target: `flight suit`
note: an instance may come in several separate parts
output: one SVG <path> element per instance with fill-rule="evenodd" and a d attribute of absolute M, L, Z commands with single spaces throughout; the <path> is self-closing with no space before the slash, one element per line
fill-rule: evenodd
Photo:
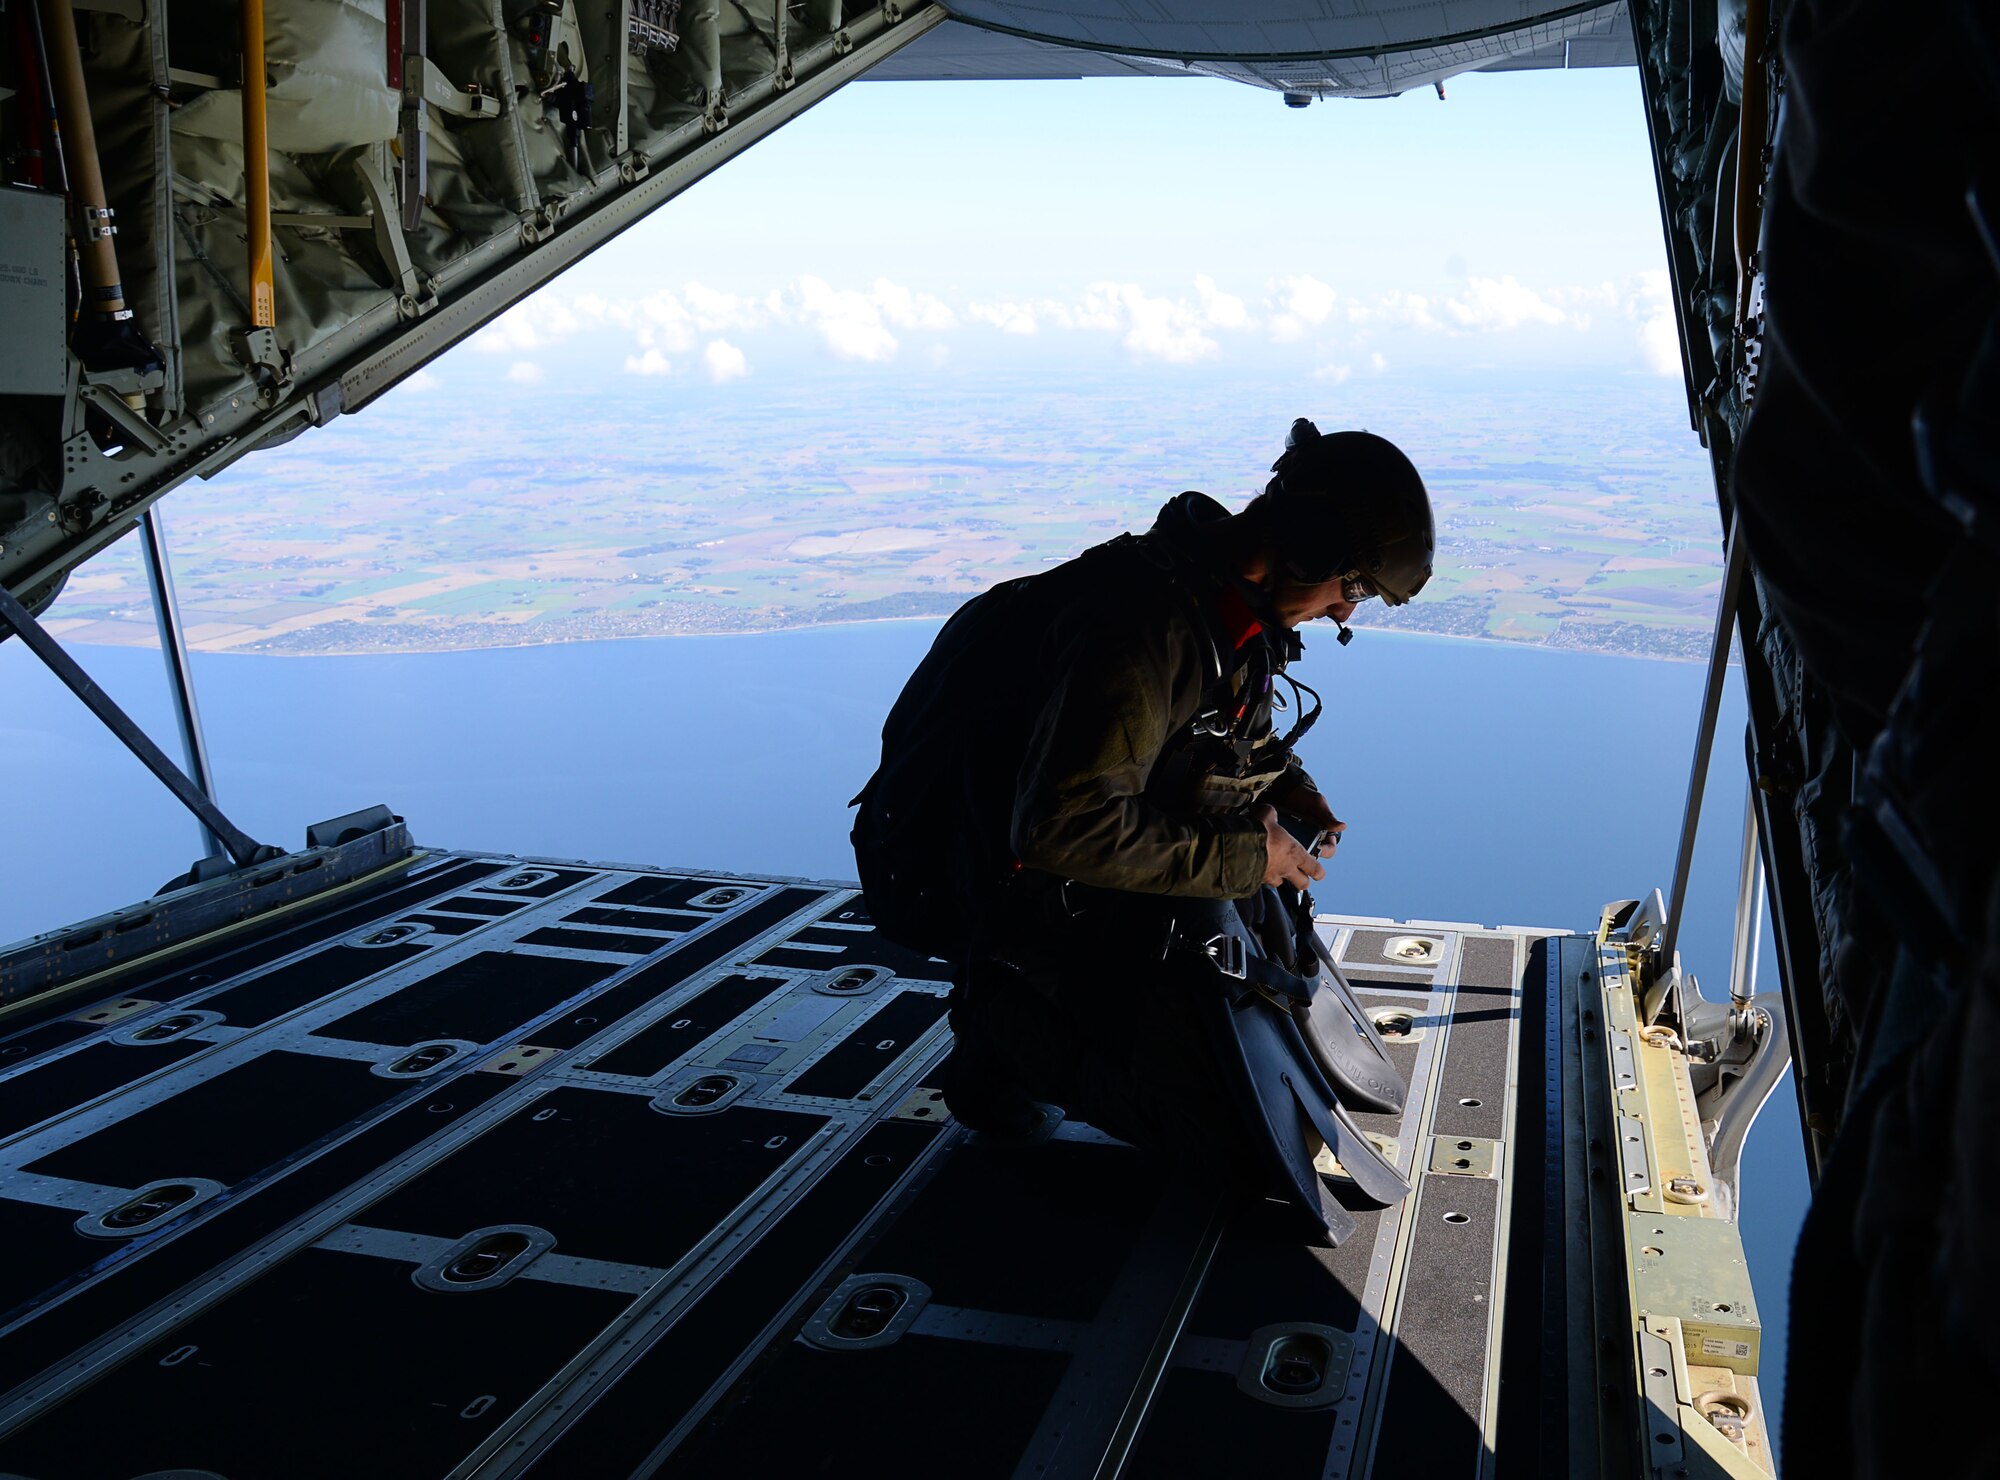
<path fill-rule="evenodd" d="M 1211 499 L 1190 492 L 1169 502 L 1147 535 L 1122 537 L 1051 570 L 1003 585 L 967 604 L 944 628 L 884 725 L 884 763 L 862 800 L 880 818 L 935 819 L 900 852 L 926 847 L 958 946 L 937 947 L 957 968 L 951 1021 L 959 1043 L 946 1078 L 953 1111 L 970 1124 L 1002 1127 L 1039 1099 L 1121 1138 L 1227 1179 L 1248 1165 L 1243 1126 L 1218 1065 L 1209 998 L 1218 991 L 1212 968 L 1178 941 L 1175 923 L 1192 901 L 1258 899 L 1266 863 L 1265 831 L 1245 810 L 1262 796 L 1279 801 L 1312 784 L 1271 728 L 1271 681 L 1297 642 L 1288 632 L 1264 632 L 1204 548 L 1202 526 L 1227 516 Z"/>

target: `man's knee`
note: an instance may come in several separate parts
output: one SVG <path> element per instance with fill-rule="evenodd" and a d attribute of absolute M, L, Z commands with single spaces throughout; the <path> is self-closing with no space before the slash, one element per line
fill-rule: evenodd
<path fill-rule="evenodd" d="M 1027 981 L 975 977 L 955 990 L 952 1027 L 967 1048 L 967 1062 L 1008 1079 L 1027 1096 L 1059 1103 L 1074 1118 L 1171 1160 L 1184 1160 L 1220 1169 L 1241 1156 L 1241 1135 L 1211 1034 L 1214 1027 L 1192 994 L 1213 988 L 1182 973 L 1165 971 L 1139 987 L 1108 973 L 1082 972 L 1063 978 L 1046 994 Z"/>

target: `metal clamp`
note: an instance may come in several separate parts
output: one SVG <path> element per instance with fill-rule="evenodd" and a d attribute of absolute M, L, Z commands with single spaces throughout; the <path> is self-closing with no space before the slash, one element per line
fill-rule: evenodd
<path fill-rule="evenodd" d="M 727 1108 L 757 1084 L 755 1075 L 697 1067 L 691 1071 L 684 1071 L 668 1081 L 649 1103 L 649 1108 L 660 1113 L 672 1115 L 697 1115 L 717 1113 Z"/>
<path fill-rule="evenodd" d="M 497 881 L 481 885 L 484 890 L 502 892 L 517 892 L 532 889 L 560 877 L 555 871 L 544 868 L 522 868 Z"/>
<path fill-rule="evenodd" d="M 727 884 L 714 886 L 688 898 L 685 902 L 690 907 L 706 909 L 726 909 L 739 903 L 751 895 L 762 892 L 758 886 L 743 884 Z"/>
<path fill-rule="evenodd" d="M 1390 938 L 1384 943 L 1381 953 L 1384 959 L 1399 965 L 1412 966 L 1434 966 L 1442 962 L 1442 944 L 1435 936 L 1403 935 Z"/>
<path fill-rule="evenodd" d="M 1224 975 L 1240 980 L 1245 979 L 1247 974 L 1247 951 L 1240 937 L 1225 934 L 1213 937 L 1201 946 L 1202 951 Z"/>
<path fill-rule="evenodd" d="M 828 996 L 853 998 L 868 995 L 884 984 L 894 979 L 892 972 L 883 967 L 850 965 L 836 968 L 812 980 L 810 990 L 815 993 Z"/>
<path fill-rule="evenodd" d="M 504 1224 L 474 1229 L 410 1274 L 413 1282 L 423 1289 L 439 1293 L 472 1293 L 499 1288 L 521 1274 L 538 1258 L 556 1245 L 554 1234 L 536 1225 Z"/>
<path fill-rule="evenodd" d="M 891 1344 L 907 1331 L 930 1299 L 931 1291 L 922 1281 L 898 1274 L 857 1274 L 842 1282 L 804 1325 L 799 1337 L 809 1345 L 828 1351 L 867 1350 Z"/>
<path fill-rule="evenodd" d="M 74 1231 L 89 1238 L 124 1239 L 151 1232 L 225 1191 L 224 1185 L 212 1179 L 196 1177 L 162 1179 L 142 1185 L 115 1205 L 77 1219 Z"/>
<path fill-rule="evenodd" d="M 429 1077 L 477 1050 L 479 1045 L 467 1040 L 449 1039 L 431 1039 L 403 1048 L 399 1047 L 370 1067 L 371 1075 L 397 1080 L 410 1080 Z"/>
<path fill-rule="evenodd" d="M 186 1037 L 224 1022 L 224 1013 L 212 1010 L 190 1010 L 176 1013 L 120 1031 L 110 1036 L 108 1042 L 130 1046 L 145 1046 Z"/>
<path fill-rule="evenodd" d="M 1322 1324 L 1303 1322 L 1290 1322 L 1258 1328 L 1245 1344 L 1245 1357 L 1237 1375 L 1237 1390 L 1261 1402 L 1289 1409 L 1321 1409 L 1333 1406 L 1345 1395 L 1354 1345 L 1353 1336 Z"/>

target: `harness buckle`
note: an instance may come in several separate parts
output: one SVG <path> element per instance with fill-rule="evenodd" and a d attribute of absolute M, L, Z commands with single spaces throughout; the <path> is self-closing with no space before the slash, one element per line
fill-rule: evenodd
<path fill-rule="evenodd" d="M 1221 934 L 1211 938 L 1201 948 L 1222 974 L 1240 980 L 1247 979 L 1247 953 L 1242 940 L 1235 935 Z"/>

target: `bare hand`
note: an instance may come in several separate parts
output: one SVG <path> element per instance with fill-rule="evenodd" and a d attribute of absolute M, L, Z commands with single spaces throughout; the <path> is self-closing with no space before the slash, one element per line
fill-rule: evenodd
<path fill-rule="evenodd" d="M 1304 823 L 1321 839 L 1317 851 L 1319 858 L 1330 858 L 1334 856 L 1346 824 L 1335 817 L 1322 794 L 1314 790 L 1301 788 L 1287 800 L 1287 810 Z"/>
<path fill-rule="evenodd" d="M 1267 846 L 1267 863 L 1262 882 L 1273 886 L 1285 884 L 1304 890 L 1313 882 L 1324 878 L 1326 872 L 1317 858 L 1295 839 L 1279 820 L 1275 808 L 1267 804 L 1259 804 L 1251 809 L 1251 816 L 1264 827 Z"/>

